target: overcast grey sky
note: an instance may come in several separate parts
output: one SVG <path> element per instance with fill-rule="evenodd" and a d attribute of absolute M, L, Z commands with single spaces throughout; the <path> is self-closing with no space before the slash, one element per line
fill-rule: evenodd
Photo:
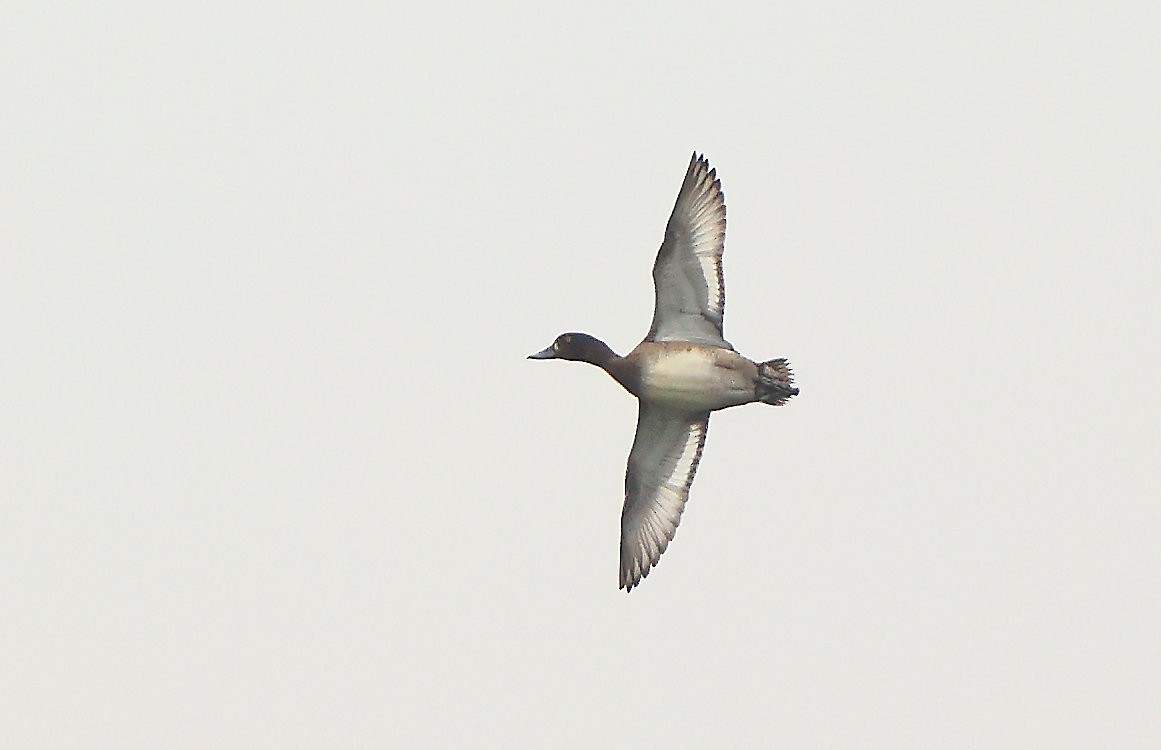
<path fill-rule="evenodd" d="M 15 3 L 0 22 L 0 84 L 0 743 L 9 748 L 438 747 L 1144 748 L 1161 746 L 1161 395 L 1161 145 L 1161 12 L 1156 2 L 601 4 L 465 3 Z M 716 414 L 682 527 L 657 570 L 628 597 L 616 587 L 623 469 L 637 416 L 634 401 L 594 367 L 524 360 L 563 330 L 588 330 L 624 353 L 644 336 L 652 311 L 651 264 L 692 149 L 717 166 L 729 204 L 726 337 L 751 358 L 790 357 L 803 392 L 785 408 L 746 407 Z"/>

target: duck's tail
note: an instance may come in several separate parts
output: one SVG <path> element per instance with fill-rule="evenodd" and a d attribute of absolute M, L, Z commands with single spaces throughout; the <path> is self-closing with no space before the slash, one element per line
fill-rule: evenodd
<path fill-rule="evenodd" d="M 764 403 L 777 406 L 785 404 L 789 399 L 799 393 L 799 389 L 793 386 L 793 375 L 790 369 L 788 360 L 784 358 L 778 358 L 758 364 L 758 382 L 756 388 L 758 400 Z"/>

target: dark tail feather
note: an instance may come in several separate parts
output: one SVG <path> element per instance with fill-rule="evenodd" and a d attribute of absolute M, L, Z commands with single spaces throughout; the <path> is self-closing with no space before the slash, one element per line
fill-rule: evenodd
<path fill-rule="evenodd" d="M 790 369 L 788 360 L 779 358 L 758 364 L 759 381 L 756 388 L 758 400 L 764 403 L 777 406 L 784 404 L 793 396 L 798 395 L 799 389 L 793 386 L 793 375 Z"/>

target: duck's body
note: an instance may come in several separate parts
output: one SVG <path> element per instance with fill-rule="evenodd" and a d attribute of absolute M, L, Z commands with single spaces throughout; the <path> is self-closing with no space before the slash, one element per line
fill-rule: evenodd
<path fill-rule="evenodd" d="M 562 333 L 550 347 L 529 357 L 533 359 L 566 359 L 598 365 L 639 400 L 638 428 L 628 462 L 621 540 L 621 587 L 631 591 L 658 561 L 676 531 L 700 457 L 711 411 L 756 402 L 779 406 L 797 393 L 786 359 L 757 363 L 741 355 L 722 336 L 724 288 L 721 266 L 725 229 L 725 205 L 719 182 L 705 159 L 694 153 L 653 270 L 656 294 L 654 319 L 647 338 L 622 358 L 602 341 L 584 333 Z"/>
<path fill-rule="evenodd" d="M 683 342 L 663 343 L 644 341 L 624 357 L 614 356 L 601 366 L 631 394 L 661 407 L 684 413 L 702 413 L 760 401 L 769 389 L 760 376 L 760 365 L 731 349 L 702 344 Z"/>

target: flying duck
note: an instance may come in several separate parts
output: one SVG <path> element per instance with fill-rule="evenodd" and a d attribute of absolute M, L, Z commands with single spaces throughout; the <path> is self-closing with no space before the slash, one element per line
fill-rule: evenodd
<path fill-rule="evenodd" d="M 705 157 L 694 152 L 654 264 L 655 308 L 651 326 L 643 341 L 623 358 L 602 341 L 586 333 L 562 333 L 551 345 L 528 359 L 561 359 L 591 363 L 604 370 L 639 401 L 638 425 L 627 463 L 620 543 L 620 588 L 630 591 L 648 575 L 675 535 L 704 446 L 711 411 L 756 402 L 779 407 L 799 393 L 786 358 L 757 363 L 739 354 L 722 336 L 725 298 L 722 264 L 726 225 L 726 207 L 719 179 Z"/>

